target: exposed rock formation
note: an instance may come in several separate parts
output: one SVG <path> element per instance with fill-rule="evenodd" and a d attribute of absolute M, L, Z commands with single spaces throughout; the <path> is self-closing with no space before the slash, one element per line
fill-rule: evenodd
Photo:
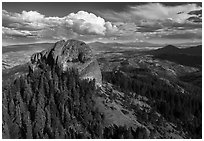
<path fill-rule="evenodd" d="M 102 81 L 102 78 L 100 69 L 98 63 L 91 50 L 89 46 L 84 43 L 85 42 L 74 40 L 68 40 L 66 41 L 66 42 L 63 40 L 56 42 L 53 47 L 50 48 L 41 52 L 33 54 L 31 57 L 31 67 L 33 70 L 37 68 L 40 61 L 45 61 L 47 64 L 52 65 L 55 61 L 63 70 L 63 71 L 67 70 L 69 68 L 73 68 L 78 69 L 80 77 L 80 78 L 85 79 L 95 79 L 97 85 L 101 85 Z"/>

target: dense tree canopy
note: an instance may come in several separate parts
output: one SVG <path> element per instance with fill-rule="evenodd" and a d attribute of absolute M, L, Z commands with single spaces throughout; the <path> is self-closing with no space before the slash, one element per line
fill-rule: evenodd
<path fill-rule="evenodd" d="M 172 122 L 176 123 L 176 125 L 181 126 L 184 130 L 188 132 L 189 137 L 194 138 L 202 138 L 202 89 L 193 85 L 187 85 L 186 88 L 188 90 L 189 94 L 179 92 L 156 77 L 151 75 L 147 69 L 140 69 L 120 68 L 119 70 L 115 70 L 111 72 L 103 72 L 103 79 L 117 86 L 121 91 L 128 92 L 134 92 L 143 96 L 145 96 L 150 99 L 151 103 L 150 103 L 152 107 L 160 113 L 168 120 Z M 144 77 L 140 77 L 139 74 L 143 76 Z"/>

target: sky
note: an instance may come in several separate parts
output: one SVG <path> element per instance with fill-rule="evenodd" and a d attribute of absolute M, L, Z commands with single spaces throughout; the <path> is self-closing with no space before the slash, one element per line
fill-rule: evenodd
<path fill-rule="evenodd" d="M 202 3 L 177 3 L 173 2 L 165 3 L 158 3 L 118 2 L 120 3 L 112 2 L 95 2 L 97 3 L 89 2 L 85 3 L 81 2 L 72 3 L 58 2 L 46 2 L 42 3 L 38 2 L 16 2 L 2 2 L 2 44 L 4 45 L 49 42 L 55 42 L 59 40 L 75 39 L 82 40 L 88 43 L 97 41 L 100 42 L 117 42 L 121 43 L 130 42 L 144 42 L 160 44 L 187 44 L 192 42 L 200 44 L 202 41 Z"/>

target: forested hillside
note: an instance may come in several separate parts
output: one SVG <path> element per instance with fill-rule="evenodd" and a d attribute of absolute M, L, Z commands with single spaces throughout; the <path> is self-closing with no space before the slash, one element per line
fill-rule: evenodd
<path fill-rule="evenodd" d="M 62 72 L 60 68 L 56 65 L 51 67 L 42 62 L 38 69 L 34 71 L 30 70 L 28 74 L 22 75 L 14 80 L 9 82 L 6 86 L 3 87 L 2 99 L 3 127 L 3 138 L 37 138 L 35 139 L 44 138 L 119 138 L 147 138 L 143 132 L 145 132 L 143 128 L 137 128 L 137 130 L 123 126 L 118 126 L 114 125 L 105 127 L 104 122 L 104 114 L 100 112 L 95 106 L 94 98 L 98 95 L 99 91 L 95 87 L 95 80 L 81 80 L 76 70 L 67 70 L 66 72 Z"/>
<path fill-rule="evenodd" d="M 188 93 L 179 92 L 156 77 L 151 75 L 149 69 L 130 69 L 120 68 L 119 70 L 115 70 L 111 72 L 103 72 L 103 79 L 117 86 L 121 91 L 126 92 L 134 92 L 147 97 L 149 100 L 151 107 L 160 113 L 164 116 L 164 118 L 171 122 L 176 124 L 179 130 L 183 130 L 187 133 L 190 138 L 202 138 L 202 88 L 193 85 L 185 84 L 181 82 L 176 82 L 184 86 Z M 149 122 L 151 121 L 146 121 Z"/>

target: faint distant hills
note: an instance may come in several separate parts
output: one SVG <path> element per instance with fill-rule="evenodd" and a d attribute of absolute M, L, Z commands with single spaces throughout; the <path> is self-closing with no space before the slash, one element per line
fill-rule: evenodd
<path fill-rule="evenodd" d="M 146 42 L 130 42 L 122 43 L 112 42 L 108 43 L 98 42 L 91 42 L 93 43 L 89 43 L 89 45 L 92 49 L 93 50 L 97 52 L 111 51 L 111 52 L 123 50 L 134 50 L 136 49 L 143 50 L 157 48 L 163 46 L 163 45 L 158 44 L 154 44 Z"/>
<path fill-rule="evenodd" d="M 2 53 L 13 52 L 23 51 L 28 50 L 35 48 L 36 50 L 36 48 L 40 48 L 44 49 L 48 48 L 54 44 L 55 43 L 34 43 L 32 44 L 25 44 L 13 45 L 3 46 L 2 49 Z"/>
<path fill-rule="evenodd" d="M 146 42 L 128 42 L 124 43 L 112 42 L 107 43 L 99 42 L 90 42 L 92 43 L 87 43 L 91 48 L 92 50 L 96 52 L 107 51 L 118 51 L 118 49 L 143 49 L 141 50 L 150 49 L 158 48 L 164 46 L 166 45 L 164 44 L 157 44 Z M 25 51 L 27 50 L 28 51 L 32 49 L 40 49 L 38 50 L 46 49 L 52 46 L 55 43 L 35 43 L 31 44 L 25 44 L 13 45 L 3 46 L 2 49 L 2 53 L 12 52 Z M 185 44 L 191 45 L 193 45 L 193 43 L 187 43 Z M 176 46 L 182 46 L 182 44 L 176 44 Z M 187 45 L 183 45 L 185 46 Z"/>
<path fill-rule="evenodd" d="M 108 43 L 98 42 L 91 42 L 93 43 L 89 43 L 89 45 L 96 46 L 104 46 L 115 47 L 113 46 L 118 47 L 155 47 L 162 46 L 160 44 L 156 44 L 145 42 L 128 42 L 124 43 L 112 42 Z"/>
<path fill-rule="evenodd" d="M 168 45 L 164 47 L 159 49 L 149 51 L 148 53 L 153 54 L 155 58 L 167 60 L 178 63 L 183 65 L 195 67 L 199 67 L 200 68 L 202 64 L 202 45 L 194 46 L 186 48 L 179 48 L 172 45 Z"/>
<path fill-rule="evenodd" d="M 134 49 L 139 48 L 143 49 L 145 47 L 161 47 L 162 45 L 148 43 L 146 42 L 135 42 L 121 43 L 113 42 L 109 43 L 97 42 L 93 42 L 88 44 L 90 47 L 94 52 L 109 51 L 118 51 L 118 49 Z M 39 49 L 40 51 L 44 49 L 46 49 L 52 46 L 53 46 L 54 43 L 35 43 L 33 44 L 25 44 L 13 45 L 3 46 L 2 49 L 2 53 L 14 52 L 25 51 L 29 51 L 35 49 Z"/>

